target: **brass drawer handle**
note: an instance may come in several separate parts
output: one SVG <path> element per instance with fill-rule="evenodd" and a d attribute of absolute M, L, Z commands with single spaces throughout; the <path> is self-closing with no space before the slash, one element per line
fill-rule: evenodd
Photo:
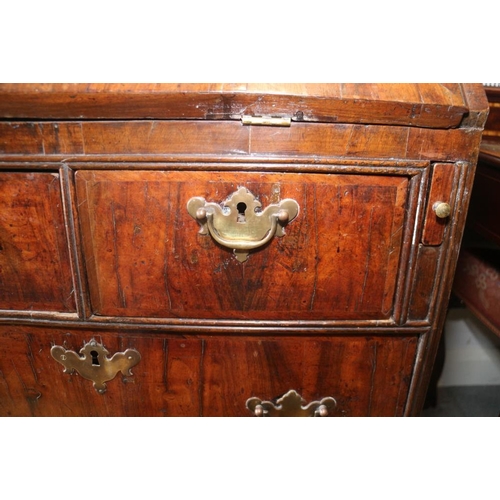
<path fill-rule="evenodd" d="M 265 416 L 274 417 L 323 417 L 328 415 L 329 411 L 336 407 L 336 402 L 334 398 L 330 397 L 323 398 L 321 401 L 314 401 L 304 406 L 305 402 L 295 390 L 291 390 L 274 403 L 270 401 L 263 401 L 255 397 L 248 399 L 245 406 L 256 416 L 261 417 Z"/>
<path fill-rule="evenodd" d="M 285 199 L 277 204 L 272 204 L 261 211 L 261 204 L 250 191 L 241 186 L 237 191 L 232 194 L 222 205 L 207 201 L 201 197 L 193 197 L 188 201 L 187 208 L 189 214 L 201 225 L 200 234 L 206 235 L 210 234 L 215 241 L 225 247 L 233 249 L 235 256 L 241 263 L 247 260 L 249 251 L 261 247 L 267 243 L 275 236 L 281 237 L 285 234 L 284 226 L 298 216 L 299 204 L 294 199 Z"/>
<path fill-rule="evenodd" d="M 103 346 L 93 339 L 90 342 L 86 343 L 80 351 L 81 356 L 73 351 L 67 350 L 61 346 L 53 346 L 51 349 L 51 356 L 65 367 L 64 373 L 72 373 L 76 370 L 83 378 L 93 381 L 93 385 L 98 393 L 103 394 L 106 392 L 106 382 L 112 380 L 120 370 L 125 377 L 132 375 L 130 369 L 134 366 L 138 364 L 141 358 L 139 352 L 134 349 L 128 349 L 123 352 L 116 353 L 110 358 L 106 357 L 109 353 Z"/>

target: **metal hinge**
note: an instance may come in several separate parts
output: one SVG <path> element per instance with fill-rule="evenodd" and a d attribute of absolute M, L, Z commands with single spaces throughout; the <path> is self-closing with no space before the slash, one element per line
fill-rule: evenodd
<path fill-rule="evenodd" d="M 262 116 L 258 116 L 242 115 L 241 119 L 243 125 L 249 125 L 278 126 L 289 127 L 291 124 L 291 117 L 282 117 Z"/>

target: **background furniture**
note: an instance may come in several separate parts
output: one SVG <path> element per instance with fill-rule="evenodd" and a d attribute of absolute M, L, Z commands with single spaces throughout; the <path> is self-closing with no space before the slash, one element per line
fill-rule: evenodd
<path fill-rule="evenodd" d="M 422 408 L 450 294 L 482 132 L 488 109 L 482 85 L 456 84 L 356 85 L 352 84 L 8 85 L 0 87 L 0 415 L 208 416 L 282 415 L 280 407 L 292 414 L 343 416 L 417 416 Z"/>
<path fill-rule="evenodd" d="M 486 87 L 490 111 L 481 144 L 478 165 L 472 193 L 469 213 L 466 226 L 468 232 L 464 247 L 461 251 L 454 283 L 453 291 L 465 304 L 491 331 L 500 337 L 500 87 Z"/>

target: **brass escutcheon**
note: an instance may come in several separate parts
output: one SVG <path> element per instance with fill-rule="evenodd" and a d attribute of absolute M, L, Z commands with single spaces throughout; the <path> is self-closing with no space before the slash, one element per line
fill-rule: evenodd
<path fill-rule="evenodd" d="M 261 247 L 267 243 L 275 236 L 281 237 L 285 234 L 284 229 L 285 225 L 297 217 L 299 210 L 299 204 L 294 199 L 285 199 L 276 204 L 272 204 L 261 211 L 261 204 L 251 192 L 244 187 L 240 187 L 237 191 L 230 195 L 228 199 L 221 204 L 210 202 L 201 197 L 193 197 L 188 201 L 187 208 L 189 214 L 201 225 L 200 234 L 206 235 L 210 234 L 215 241 L 225 247 L 232 249 L 237 259 L 241 262 L 247 261 L 249 251 Z"/>
<path fill-rule="evenodd" d="M 262 417 L 323 417 L 328 415 L 329 410 L 336 408 L 336 402 L 334 398 L 328 397 L 321 399 L 321 401 L 314 401 L 304 406 L 306 402 L 302 398 L 295 390 L 291 390 L 281 397 L 274 403 L 271 401 L 262 401 L 261 399 L 254 397 L 247 400 L 246 406 L 255 416 Z"/>
<path fill-rule="evenodd" d="M 106 382 L 112 380 L 120 370 L 124 376 L 132 376 L 131 368 L 139 363 L 141 357 L 138 351 L 134 349 L 128 349 L 123 352 L 116 353 L 110 358 L 106 357 L 109 353 L 103 346 L 94 339 L 86 343 L 80 351 L 80 355 L 73 351 L 67 350 L 61 346 L 53 346 L 51 349 L 51 356 L 65 367 L 64 373 L 72 373 L 76 370 L 82 377 L 93 382 L 94 387 L 98 393 L 103 394 L 106 390 Z"/>

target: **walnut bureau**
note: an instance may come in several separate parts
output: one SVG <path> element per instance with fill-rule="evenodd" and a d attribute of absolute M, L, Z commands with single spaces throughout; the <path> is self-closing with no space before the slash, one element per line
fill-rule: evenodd
<path fill-rule="evenodd" d="M 94 84 L 1 84 L 0 91 L 0 415 L 7 416 L 413 416 L 420 415 L 446 311 L 488 105 L 481 85 L 471 84 Z"/>

